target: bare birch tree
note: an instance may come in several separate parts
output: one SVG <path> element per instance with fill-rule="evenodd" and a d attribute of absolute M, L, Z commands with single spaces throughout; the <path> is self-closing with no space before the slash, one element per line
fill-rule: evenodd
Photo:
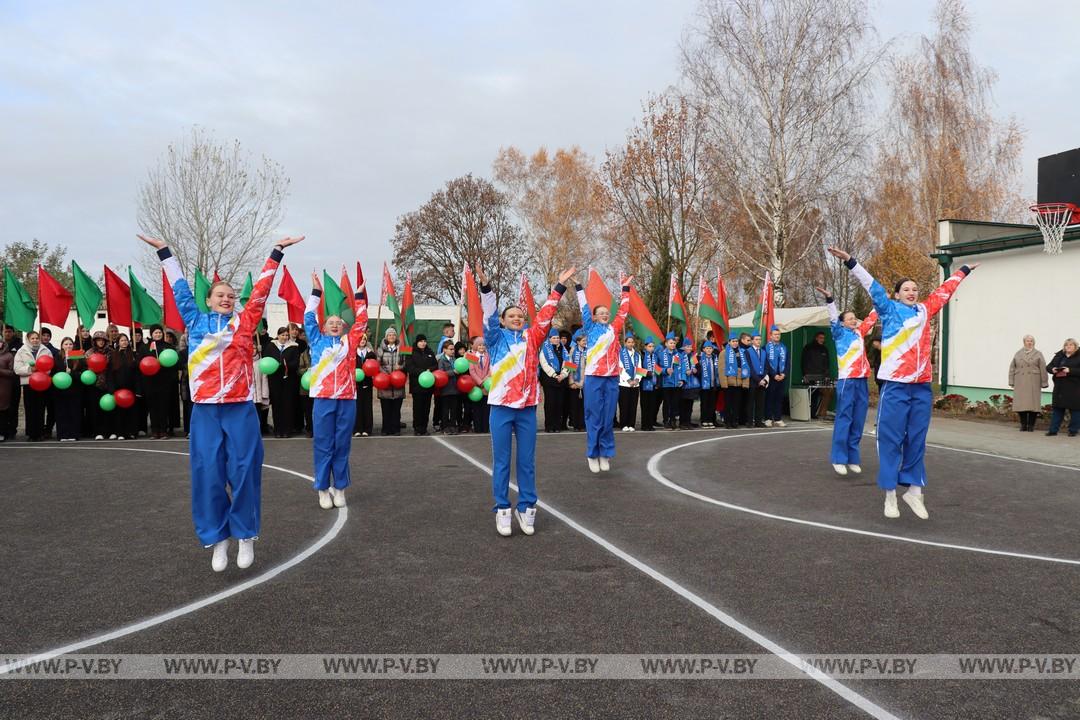
<path fill-rule="evenodd" d="M 257 160 L 244 150 L 238 140 L 228 143 L 220 142 L 206 129 L 195 126 L 186 138 L 170 145 L 140 187 L 137 221 L 142 233 L 165 240 L 187 274 L 198 268 L 208 273 L 216 272 L 226 281 L 239 282 L 249 270 L 255 270 L 267 253 L 267 241 L 282 221 L 290 182 L 281 165 L 264 156 Z M 143 258 L 149 285 L 160 286 L 160 271 L 157 259 L 148 255 Z"/>

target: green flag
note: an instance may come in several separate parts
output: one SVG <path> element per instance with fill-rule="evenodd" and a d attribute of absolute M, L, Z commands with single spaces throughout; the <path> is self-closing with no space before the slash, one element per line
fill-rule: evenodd
<path fill-rule="evenodd" d="M 239 297 L 240 305 L 246 305 L 252 294 L 253 290 L 253 280 L 250 271 L 247 274 L 246 279 Z"/>
<path fill-rule="evenodd" d="M 323 311 L 324 315 L 323 319 L 332 315 L 336 315 L 341 316 L 341 309 L 345 299 L 344 293 L 340 287 L 324 269 L 323 288 Z"/>
<path fill-rule="evenodd" d="M 129 275 L 131 298 L 132 321 L 145 325 L 160 324 L 162 320 L 162 311 L 160 306 L 148 293 L 138 280 L 129 267 Z"/>
<path fill-rule="evenodd" d="M 206 300 L 211 286 L 210 280 L 197 268 L 195 272 L 195 284 L 194 293 L 196 302 L 200 312 L 207 313 L 209 310 Z"/>
<path fill-rule="evenodd" d="M 25 331 L 30 331 L 34 329 L 37 312 L 37 308 L 30 296 L 14 274 L 5 266 L 4 271 L 4 323 L 18 330 Z"/>
<path fill-rule="evenodd" d="M 93 325 L 96 318 L 96 313 L 102 301 L 103 294 L 91 277 L 86 274 L 76 262 L 72 260 L 72 273 L 74 281 L 75 302 L 81 325 L 89 330 Z"/>

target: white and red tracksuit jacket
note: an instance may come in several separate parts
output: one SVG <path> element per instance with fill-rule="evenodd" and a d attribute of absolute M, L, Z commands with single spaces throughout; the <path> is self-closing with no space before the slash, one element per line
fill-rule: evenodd
<path fill-rule="evenodd" d="M 178 307 L 187 329 L 189 354 L 188 361 L 190 392 L 193 403 L 221 404 L 253 401 L 253 336 L 262 317 L 277 269 L 283 256 L 281 251 L 275 248 L 261 270 L 250 297 L 241 311 L 223 315 L 213 312 L 201 312 L 177 261 L 168 247 L 157 250 Z"/>
<path fill-rule="evenodd" d="M 870 294 L 877 312 L 882 319 L 881 363 L 877 378 L 891 382 L 910 383 L 930 383 L 932 378 L 931 355 L 931 320 L 947 303 L 962 281 L 970 272 L 968 266 L 963 266 L 930 294 L 924 302 L 910 306 L 889 297 L 888 292 L 853 257 L 845 263 L 853 274 Z"/>
<path fill-rule="evenodd" d="M 864 337 L 872 330 L 878 319 L 877 311 L 873 310 L 855 329 L 850 329 L 840 321 L 840 314 L 833 300 L 830 296 L 827 300 L 827 306 L 830 317 L 830 324 L 838 359 L 838 379 L 857 379 L 870 377 L 871 369 L 865 350 Z"/>
<path fill-rule="evenodd" d="M 539 396 L 538 370 L 540 345 L 544 343 L 559 301 L 566 289 L 562 284 L 557 284 L 537 313 L 535 324 L 520 331 L 513 331 L 500 326 L 496 297 L 490 286 L 483 286 L 481 290 L 484 319 L 484 335 L 490 360 L 491 386 L 488 396 L 488 404 L 516 408 L 524 408 L 537 405 Z"/>
<path fill-rule="evenodd" d="M 618 311 L 609 324 L 601 324 L 593 321 L 584 290 L 579 284 L 576 289 L 578 301 L 582 311 L 583 329 L 587 338 L 587 344 L 585 372 L 586 376 L 618 377 L 620 373 L 620 354 L 621 345 L 619 341 L 629 309 L 629 286 L 623 286 Z"/>
<path fill-rule="evenodd" d="M 368 314 L 366 297 L 363 292 L 356 292 L 354 300 L 355 319 L 345 338 L 323 335 L 319 326 L 316 312 L 322 296 L 321 291 L 313 289 L 308 301 L 304 317 L 305 329 L 310 346 L 311 356 L 310 397 L 318 399 L 354 400 L 356 396 L 356 350 L 362 337 L 367 331 Z"/>

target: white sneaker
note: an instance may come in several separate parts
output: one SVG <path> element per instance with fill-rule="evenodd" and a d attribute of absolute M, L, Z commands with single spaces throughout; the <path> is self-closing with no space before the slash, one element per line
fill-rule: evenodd
<path fill-rule="evenodd" d="M 606 472 L 610 470 L 610 465 L 609 458 L 605 457 L 599 457 L 599 469 Z"/>
<path fill-rule="evenodd" d="M 126 439 L 125 436 L 121 435 L 120 435 L 115 439 L 122 441 Z"/>
<path fill-rule="evenodd" d="M 628 426 L 624 426 L 621 428 L 621 432 L 625 433 L 631 431 L 631 428 L 627 427 Z"/>
<path fill-rule="evenodd" d="M 899 518 L 900 514 L 896 500 L 895 493 L 887 493 L 886 496 L 884 508 L 884 515 L 888 518 Z"/>
<path fill-rule="evenodd" d="M 925 507 L 922 493 L 916 494 L 909 492 L 905 492 L 902 497 L 917 517 L 924 520 L 928 519 L 928 513 Z"/>
<path fill-rule="evenodd" d="M 498 533 L 502 536 L 506 537 L 512 535 L 512 512 L 510 508 L 496 510 L 496 525 Z"/>
<path fill-rule="evenodd" d="M 627 431 L 632 433 L 633 432 L 635 431 L 635 428 L 632 426 L 628 426 Z"/>
<path fill-rule="evenodd" d="M 337 508 L 341 508 L 346 506 L 345 492 L 344 489 L 339 490 L 331 487 L 330 492 L 333 502 L 333 506 Z"/>
<path fill-rule="evenodd" d="M 137 436 L 138 437 L 142 437 L 146 436 L 146 433 L 143 431 L 138 431 Z"/>
<path fill-rule="evenodd" d="M 366 432 L 362 432 L 361 435 L 363 437 L 368 437 L 369 435 L 370 434 Z"/>
<path fill-rule="evenodd" d="M 832 466 L 834 470 L 838 475 L 842 476 L 846 476 L 848 473 L 848 469 L 846 465 L 842 464 L 833 464 Z"/>
<path fill-rule="evenodd" d="M 237 558 L 237 566 L 242 569 L 246 569 L 252 565 L 254 558 L 254 539 L 241 539 L 239 542 L 239 548 Z"/>
<path fill-rule="evenodd" d="M 109 436 L 109 440 L 115 440 L 117 439 L 117 435 L 115 434 L 110 434 Z"/>
<path fill-rule="evenodd" d="M 846 467 L 851 473 L 856 475 L 861 474 L 862 470 L 861 466 L 857 464 L 850 464 Z"/>
<path fill-rule="evenodd" d="M 523 514 L 515 509 L 514 514 L 522 531 L 527 535 L 533 535 L 535 531 L 534 525 L 536 514 L 536 507 L 529 507 Z"/>
<path fill-rule="evenodd" d="M 99 440 L 104 440 L 104 436 L 99 434 L 95 436 L 95 440 L 101 441 Z"/>
<path fill-rule="evenodd" d="M 225 539 L 215 544 L 213 550 L 212 563 L 212 567 L 215 572 L 222 572 L 228 567 L 228 557 L 227 552 L 229 545 L 229 539 Z"/>
<path fill-rule="evenodd" d="M 764 421 L 764 425 L 768 428 L 772 428 L 773 424 L 772 420 L 766 420 Z"/>
<path fill-rule="evenodd" d="M 333 502 L 329 490 L 318 491 L 319 504 L 322 509 L 331 509 L 333 506 Z"/>
<path fill-rule="evenodd" d="M 359 432 L 357 432 L 353 434 L 354 439 L 355 438 L 357 438 L 361 437 L 361 433 Z"/>
<path fill-rule="evenodd" d="M 598 458 L 588 457 L 588 463 L 590 471 L 594 473 L 600 473 L 600 463 Z"/>
<path fill-rule="evenodd" d="M 778 427 L 786 427 L 786 425 L 784 421 L 780 420 L 776 421 L 775 421 L 774 425 Z"/>

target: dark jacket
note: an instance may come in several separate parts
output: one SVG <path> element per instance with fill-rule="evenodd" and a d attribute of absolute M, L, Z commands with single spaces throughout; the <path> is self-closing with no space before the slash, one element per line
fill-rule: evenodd
<path fill-rule="evenodd" d="M 439 365 L 438 359 L 429 345 L 422 349 L 414 348 L 412 354 L 405 360 L 404 369 L 409 378 L 409 392 L 413 395 L 424 393 L 431 394 L 435 388 L 425 388 L 420 385 L 418 379 L 421 373 L 425 371 L 435 371 Z"/>
<path fill-rule="evenodd" d="M 10 406 L 15 385 L 18 381 L 17 377 L 14 372 L 14 352 L 0 340 L 0 411 L 7 410 Z"/>
<path fill-rule="evenodd" d="M 810 341 L 804 348 L 802 352 L 802 373 L 804 377 L 817 375 L 826 379 L 830 374 L 829 355 L 826 344 L 819 344 L 814 341 Z"/>
<path fill-rule="evenodd" d="M 1051 375 L 1054 383 L 1052 399 L 1052 407 L 1080 411 L 1080 351 L 1074 352 L 1071 357 L 1067 357 L 1064 350 L 1060 350 L 1047 365 L 1047 370 Z M 1069 373 L 1063 377 L 1055 377 L 1052 368 L 1069 368 Z"/>
<path fill-rule="evenodd" d="M 358 348 L 357 353 L 356 366 L 361 369 L 365 361 L 369 359 L 378 359 L 374 349 L 370 345 L 363 349 Z M 368 389 L 373 387 L 373 378 L 365 372 L 365 379 L 356 385 L 358 389 Z"/>
<path fill-rule="evenodd" d="M 457 376 L 453 368 L 456 358 L 448 358 L 445 353 L 438 356 L 438 368 L 446 372 L 449 377 L 449 382 L 438 391 L 438 396 L 451 396 L 460 394 L 457 388 Z"/>

